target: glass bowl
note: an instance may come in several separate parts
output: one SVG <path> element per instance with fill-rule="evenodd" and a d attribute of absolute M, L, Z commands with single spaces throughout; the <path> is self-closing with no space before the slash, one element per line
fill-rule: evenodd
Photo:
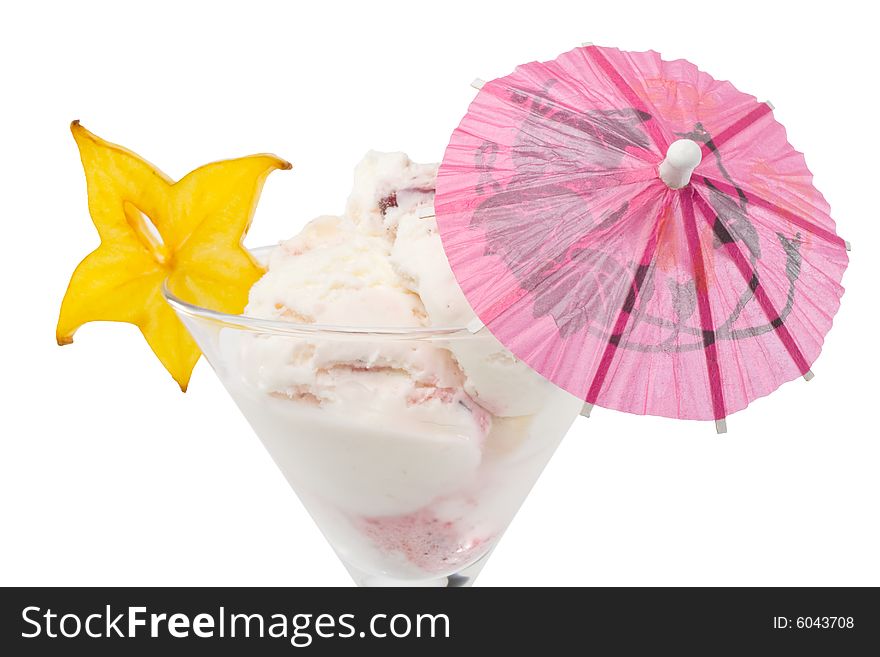
<path fill-rule="evenodd" d="M 516 360 L 484 329 L 474 334 L 465 327 L 421 328 L 328 326 L 232 315 L 193 305 L 166 288 L 163 295 L 189 331 L 225 387 L 358 585 L 470 586 L 581 408 L 583 402 L 553 385 Z M 255 258 L 263 261 L 271 247 L 253 251 Z"/>

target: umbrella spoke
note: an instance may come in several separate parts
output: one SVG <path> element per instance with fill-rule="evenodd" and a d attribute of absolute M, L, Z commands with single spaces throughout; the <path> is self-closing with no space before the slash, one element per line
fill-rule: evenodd
<path fill-rule="evenodd" d="M 658 219 L 647 243 L 637 268 L 627 296 L 619 313 L 594 376 L 587 393 L 585 401 L 591 404 L 595 404 L 610 367 L 614 355 L 621 341 L 622 336 L 629 322 L 633 316 L 633 310 L 646 276 L 655 256 L 659 234 L 659 219 L 665 212 L 669 204 L 668 198 L 662 205 L 658 213 Z"/>
<path fill-rule="evenodd" d="M 602 53 L 600 49 L 592 45 L 584 49 L 588 56 L 602 69 L 633 108 L 652 116 L 645 124 L 646 130 L 661 154 L 667 152 L 668 145 L 660 130 L 652 113 L 648 111 L 643 101 L 615 67 Z"/>
<path fill-rule="evenodd" d="M 743 190 L 747 201 L 756 206 L 777 214 L 799 227 L 830 243 L 845 248 L 846 244 L 842 238 L 831 232 L 810 222 L 805 218 L 770 201 L 749 190 Z M 713 187 L 727 194 L 737 194 L 737 188 L 725 182 L 702 175 L 693 179 L 708 187 Z"/>
<path fill-rule="evenodd" d="M 694 215 L 693 202 L 694 189 L 690 186 L 681 190 L 679 194 L 683 212 L 686 239 L 691 259 L 697 303 L 702 331 L 703 344 L 715 420 L 719 421 L 725 419 L 726 413 L 717 352 L 715 330 L 708 296 L 705 266 Z"/>
<path fill-rule="evenodd" d="M 776 310 L 760 281 L 756 270 L 752 268 L 745 256 L 734 241 L 730 237 L 720 218 L 713 210 L 707 201 L 694 189 L 693 198 L 704 217 L 721 242 L 725 245 L 728 253 L 752 291 L 768 320 L 803 376 L 810 371 L 810 366 L 785 324 L 783 318 Z"/>
<path fill-rule="evenodd" d="M 725 142 L 739 134 L 750 126 L 763 116 L 768 114 L 772 111 L 769 105 L 765 103 L 760 103 L 758 107 L 739 119 L 716 135 L 708 142 L 703 144 L 702 148 L 704 157 L 718 148 Z"/>

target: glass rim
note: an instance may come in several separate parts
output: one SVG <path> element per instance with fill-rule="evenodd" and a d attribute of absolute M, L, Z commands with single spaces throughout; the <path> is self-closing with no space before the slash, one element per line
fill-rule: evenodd
<path fill-rule="evenodd" d="M 302 335 L 330 334 L 341 337 L 348 336 L 356 337 L 373 336 L 401 339 L 441 337 L 445 338 L 458 337 L 476 337 L 476 333 L 471 331 L 465 326 L 433 327 L 358 326 L 299 323 L 285 320 L 267 319 L 213 310 L 184 300 L 169 290 L 167 277 L 162 284 L 162 293 L 165 300 L 176 313 L 232 328 L 254 332 L 284 335 Z M 263 263 L 275 246 L 265 246 L 247 250 L 258 262 Z"/>

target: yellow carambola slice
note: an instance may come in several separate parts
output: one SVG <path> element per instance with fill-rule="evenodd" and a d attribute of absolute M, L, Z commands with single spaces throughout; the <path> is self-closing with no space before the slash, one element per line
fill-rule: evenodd
<path fill-rule="evenodd" d="M 78 265 L 72 276 L 61 307 L 56 335 L 59 345 L 71 344 L 75 330 L 88 321 L 121 321 L 137 325 L 157 357 L 185 392 L 194 366 L 200 355 L 198 347 L 164 299 L 160 288 L 168 278 L 170 289 L 192 303 L 227 313 L 240 313 L 246 305 L 249 289 L 264 271 L 241 245 L 249 226 L 265 179 L 275 169 L 291 169 L 291 164 L 273 155 L 263 154 L 206 164 L 176 182 L 131 151 L 100 139 L 74 120 L 70 128 L 78 146 L 86 176 L 89 211 L 102 243 Z"/>

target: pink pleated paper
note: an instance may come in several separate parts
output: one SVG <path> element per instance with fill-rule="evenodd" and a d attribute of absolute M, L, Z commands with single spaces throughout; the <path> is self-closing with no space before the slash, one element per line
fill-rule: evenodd
<path fill-rule="evenodd" d="M 635 53 L 591 46 L 575 49 L 548 63 L 529 63 L 483 87 L 452 137 L 439 172 L 435 209 L 446 252 L 457 279 L 482 323 L 518 357 L 561 387 L 591 403 L 628 412 L 691 419 L 720 419 L 810 370 L 839 305 L 848 254 L 801 154 L 793 148 L 769 107 L 682 60 L 664 62 L 656 52 Z M 687 187 L 672 191 L 658 177 L 657 169 L 671 141 L 687 137 L 701 144 L 704 157 Z"/>

